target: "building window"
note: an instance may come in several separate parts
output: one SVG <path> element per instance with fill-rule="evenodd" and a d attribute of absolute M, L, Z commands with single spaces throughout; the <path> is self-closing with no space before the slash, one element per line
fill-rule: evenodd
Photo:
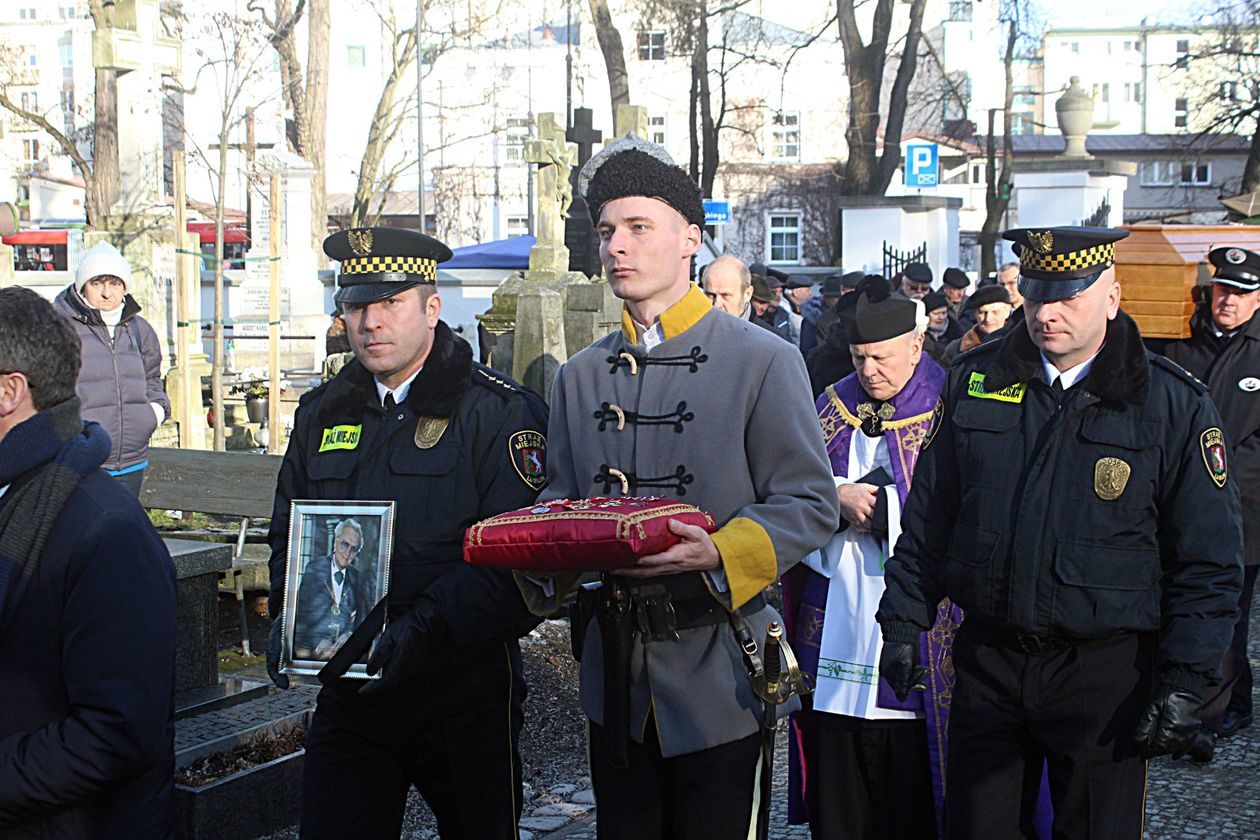
<path fill-rule="evenodd" d="M 28 54 L 27 62 L 29 67 L 37 67 L 37 54 L 33 51 Z"/>
<path fill-rule="evenodd" d="M 38 110 L 37 94 L 34 90 L 29 92 L 22 92 L 20 96 L 21 109 L 37 114 Z"/>
<path fill-rule="evenodd" d="M 1174 126 L 1178 128 L 1185 128 L 1188 124 L 1188 98 L 1175 98 Z"/>
<path fill-rule="evenodd" d="M 1109 102 L 1110 84 L 1106 83 L 1099 84 L 1095 83 L 1092 89 L 1092 95 L 1094 99 L 1105 104 Z"/>
<path fill-rule="evenodd" d="M 1220 82 L 1218 95 L 1220 100 L 1226 102 L 1232 102 L 1237 101 L 1237 83 L 1232 81 Z"/>
<path fill-rule="evenodd" d="M 973 18 L 973 5 L 971 0 L 951 0 L 949 7 L 949 20 L 954 21 L 971 21 Z"/>
<path fill-rule="evenodd" d="M 60 59 L 62 67 L 70 67 L 73 63 L 73 49 L 71 44 L 60 44 Z"/>
<path fill-rule="evenodd" d="M 512 215 L 506 217 L 506 235 L 509 237 L 515 237 L 528 234 L 528 217 L 524 215 Z"/>
<path fill-rule="evenodd" d="M 26 139 L 22 141 L 23 153 L 23 159 L 25 163 L 30 164 L 36 163 L 39 159 L 39 141 L 35 139 Z"/>
<path fill-rule="evenodd" d="M 1174 163 L 1169 161 L 1148 161 L 1142 163 L 1140 167 L 1140 182 L 1142 186 L 1152 187 L 1165 186 L 1173 186 L 1176 182 L 1176 173 L 1174 169 Z"/>
<path fill-rule="evenodd" d="M 1176 49 L 1177 57 L 1174 66 L 1179 69 L 1184 69 L 1188 67 L 1189 61 L 1189 39 L 1180 39 L 1176 41 Z"/>
<path fill-rule="evenodd" d="M 1071 42 L 1069 45 L 1070 51 L 1074 54 L 1079 54 L 1080 50 L 1080 46 L 1079 42 Z"/>
<path fill-rule="evenodd" d="M 638 58 L 642 60 L 660 61 L 666 59 L 665 46 L 666 35 L 664 31 L 653 30 L 649 31 L 638 31 L 637 36 Z"/>
<path fill-rule="evenodd" d="M 364 67 L 366 55 L 364 46 L 351 45 L 346 47 L 346 60 L 347 66 L 354 67 Z"/>
<path fill-rule="evenodd" d="M 1141 82 L 1135 83 L 1125 83 L 1124 92 L 1124 101 L 1131 103 L 1141 103 Z"/>
<path fill-rule="evenodd" d="M 800 119 L 799 112 L 778 111 L 772 116 L 771 125 L 771 154 L 774 159 L 781 160 L 799 160 L 801 156 L 800 141 Z"/>
<path fill-rule="evenodd" d="M 1180 184 L 1186 186 L 1211 186 L 1211 170 L 1210 163 L 1185 163 L 1180 165 Z"/>
<path fill-rule="evenodd" d="M 525 145 L 529 132 L 529 119 L 525 117 L 508 118 L 506 125 L 505 155 L 508 163 L 525 163 Z"/>
<path fill-rule="evenodd" d="M 662 115 L 648 116 L 648 130 L 649 140 L 654 143 L 661 145 L 666 145 L 667 138 L 666 127 L 666 116 Z"/>
<path fill-rule="evenodd" d="M 767 241 L 768 263 L 800 263 L 801 231 L 801 216 L 796 213 L 774 213 L 769 215 L 767 229 Z"/>
<path fill-rule="evenodd" d="M 985 184 L 985 172 L 986 164 L 983 162 L 972 162 L 970 165 L 970 183 L 975 184 Z M 1013 113 L 1012 118 L 1013 123 L 1015 115 Z M 1012 126 L 1012 133 L 1014 133 L 1014 126 Z"/>

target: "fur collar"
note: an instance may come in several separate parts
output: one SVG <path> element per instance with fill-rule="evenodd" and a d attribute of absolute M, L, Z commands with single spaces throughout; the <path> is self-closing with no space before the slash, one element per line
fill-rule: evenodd
<path fill-rule="evenodd" d="M 1140 406 L 1145 403 L 1150 387 L 1150 367 L 1138 328 L 1128 315 L 1119 310 L 1116 317 L 1108 323 L 1104 345 L 1083 383 L 1083 389 L 1116 406 L 1131 405 Z M 994 363 L 986 373 L 985 391 L 996 391 L 1015 384 L 1043 378 L 1040 352 L 1029 335 L 1023 320 L 1012 325 L 996 347 Z"/>
<path fill-rule="evenodd" d="M 418 416 L 449 417 L 454 414 L 464 393 L 469 386 L 472 367 L 472 351 L 468 343 L 454 334 L 445 322 L 439 321 L 434 333 L 433 345 L 423 367 L 410 388 L 405 405 Z M 377 402 L 374 378 L 356 359 L 347 364 L 328 384 L 318 412 L 319 421 L 325 423 L 361 415 L 364 407 Z"/>

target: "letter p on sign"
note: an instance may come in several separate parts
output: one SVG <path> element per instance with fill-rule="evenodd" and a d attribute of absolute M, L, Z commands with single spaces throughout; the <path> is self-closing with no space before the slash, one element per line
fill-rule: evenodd
<path fill-rule="evenodd" d="M 913 144 L 906 147 L 905 181 L 906 187 L 936 187 L 938 183 L 939 157 L 937 144 Z"/>

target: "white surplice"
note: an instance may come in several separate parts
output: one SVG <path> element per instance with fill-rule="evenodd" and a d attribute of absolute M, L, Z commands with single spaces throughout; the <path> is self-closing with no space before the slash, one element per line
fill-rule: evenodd
<path fill-rule="evenodd" d="M 812 701 L 815 710 L 869 719 L 915 719 L 916 713 L 877 707 L 878 663 L 883 641 L 874 615 L 885 590 L 884 563 L 900 532 L 901 503 L 894 483 L 880 488 L 888 504 L 888 541 L 850 527 L 832 537 L 825 547 L 808 555 L 802 562 L 829 580 L 816 687 Z M 887 445 L 883 436 L 872 438 L 854 429 L 849 449 L 848 478 L 836 477 L 836 486 L 855 482 L 881 466 L 892 475 Z"/>

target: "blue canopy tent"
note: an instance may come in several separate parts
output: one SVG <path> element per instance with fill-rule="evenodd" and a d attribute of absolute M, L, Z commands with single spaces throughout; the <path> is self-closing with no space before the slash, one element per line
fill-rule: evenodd
<path fill-rule="evenodd" d="M 493 269 L 524 270 L 528 268 L 529 252 L 536 240 L 532 235 L 522 235 L 517 237 L 453 249 L 453 257 L 439 266 L 444 271 L 459 269 Z"/>

